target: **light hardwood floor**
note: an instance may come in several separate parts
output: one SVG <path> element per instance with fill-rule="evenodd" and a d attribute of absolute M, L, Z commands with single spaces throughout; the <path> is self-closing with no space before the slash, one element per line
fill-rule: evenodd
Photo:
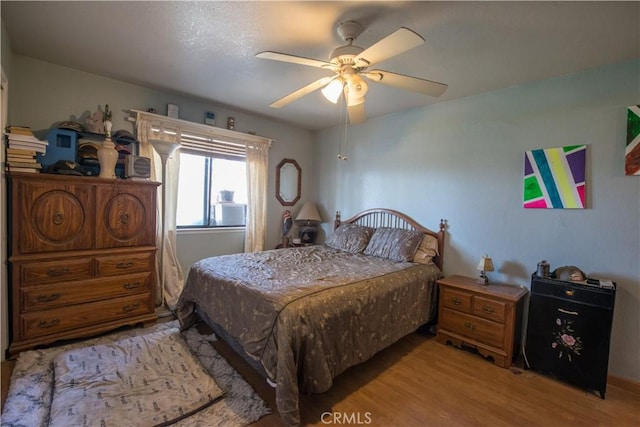
<path fill-rule="evenodd" d="M 406 337 L 368 361 L 347 371 L 335 379 L 333 388 L 326 393 L 300 397 L 302 425 L 443 426 L 612 426 L 618 427 L 640 426 L 640 395 L 609 384 L 605 401 L 595 394 L 517 367 L 510 369 L 499 368 L 475 354 L 437 343 L 435 337 L 416 333 Z M 261 427 L 282 426 L 276 411 L 274 390 L 222 341 L 213 345 L 253 386 L 275 412 L 252 424 Z M 2 362 L 2 402 L 8 385 L 6 377 L 12 368 L 12 362 Z"/>
<path fill-rule="evenodd" d="M 610 426 L 623 427 L 640 426 L 640 395 L 612 385 L 608 386 L 605 401 L 597 395 L 521 368 L 504 369 L 496 366 L 476 354 L 437 343 L 435 337 L 416 333 L 406 337 L 368 361 L 347 371 L 336 378 L 333 388 L 326 393 L 301 397 L 300 409 L 303 425 L 323 426 L 341 424 L 335 421 L 341 420 L 346 425 L 394 426 Z M 215 343 L 216 348 L 250 382 L 271 408 L 275 408 L 275 392 L 224 343 Z M 276 413 L 258 420 L 255 426 L 280 426 L 281 422 Z"/>

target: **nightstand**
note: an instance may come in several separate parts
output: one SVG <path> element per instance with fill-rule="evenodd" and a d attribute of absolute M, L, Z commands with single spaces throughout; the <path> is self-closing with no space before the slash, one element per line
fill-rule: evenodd
<path fill-rule="evenodd" d="M 437 281 L 440 290 L 437 341 L 444 344 L 450 343 L 457 347 L 465 346 L 474 348 L 486 358 L 492 358 L 495 364 L 501 367 L 509 368 L 514 357 L 518 355 L 521 334 L 524 297 L 528 292 L 526 288 L 507 284 L 493 283 L 486 285 L 478 284 L 477 279 L 454 275 Z"/>

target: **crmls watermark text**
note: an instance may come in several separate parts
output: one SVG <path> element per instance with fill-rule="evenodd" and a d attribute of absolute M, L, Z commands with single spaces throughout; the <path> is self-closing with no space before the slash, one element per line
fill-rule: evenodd
<path fill-rule="evenodd" d="M 321 421 L 323 424 L 354 425 L 367 425 L 372 423 L 372 416 L 371 412 L 366 412 L 362 413 L 358 412 L 349 413 L 333 412 L 323 412 L 321 416 Z"/>

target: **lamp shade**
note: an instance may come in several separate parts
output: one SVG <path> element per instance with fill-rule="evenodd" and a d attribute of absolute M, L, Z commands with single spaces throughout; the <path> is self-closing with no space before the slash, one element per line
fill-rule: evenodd
<path fill-rule="evenodd" d="M 301 209 L 296 217 L 296 222 L 315 223 L 320 223 L 322 220 L 316 206 L 313 202 L 306 202 Z"/>
<path fill-rule="evenodd" d="M 334 104 L 336 104 L 342 92 L 343 88 L 343 83 L 341 79 L 337 78 L 332 81 L 321 90 L 322 93 L 325 98 Z"/>
<path fill-rule="evenodd" d="M 149 143 L 153 146 L 154 150 L 160 155 L 164 155 L 169 156 L 175 152 L 179 148 L 181 148 L 181 144 L 158 139 L 149 139 Z"/>
<path fill-rule="evenodd" d="M 493 263 L 491 258 L 487 256 L 485 256 L 481 258 L 479 263 L 477 267 L 477 270 L 482 271 L 494 271 L 494 268 Z"/>

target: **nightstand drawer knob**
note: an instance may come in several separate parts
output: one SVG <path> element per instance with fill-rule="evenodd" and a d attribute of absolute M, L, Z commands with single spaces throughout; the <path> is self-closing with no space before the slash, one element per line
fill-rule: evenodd
<path fill-rule="evenodd" d="M 565 291 L 565 294 L 568 296 L 573 296 L 575 291 L 571 289 L 569 289 Z"/>
<path fill-rule="evenodd" d="M 458 304 L 459 306 L 462 302 L 462 300 L 456 297 L 455 297 L 451 299 L 452 303 L 457 306 Z"/>
<path fill-rule="evenodd" d="M 471 331 L 474 331 L 476 326 L 471 323 L 468 322 L 464 324 L 465 327 Z"/>

